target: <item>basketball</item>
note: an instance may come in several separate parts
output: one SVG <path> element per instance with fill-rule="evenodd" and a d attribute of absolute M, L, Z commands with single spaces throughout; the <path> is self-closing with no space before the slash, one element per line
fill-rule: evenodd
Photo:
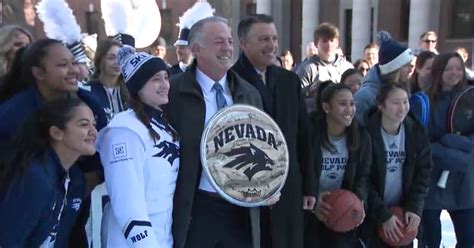
<path fill-rule="evenodd" d="M 329 195 L 328 195 L 323 199 L 325 203 L 331 205 L 331 210 L 328 215 L 327 218 L 326 226 L 330 229 L 336 232 L 346 232 L 351 230 L 355 228 L 358 224 L 362 222 L 363 218 L 363 206 L 362 202 L 355 194 L 350 191 L 341 189 L 331 190 Z"/>
<path fill-rule="evenodd" d="M 398 207 L 392 207 L 391 206 L 390 211 L 402 221 L 403 225 L 403 231 L 402 229 L 403 237 L 398 241 L 400 242 L 395 242 L 391 241 L 388 237 L 386 237 L 383 231 L 382 225 L 381 224 L 378 228 L 378 234 L 381 239 L 387 244 L 391 246 L 404 246 L 409 245 L 416 237 L 418 232 L 418 228 L 415 232 L 409 232 L 411 233 L 406 232 L 405 229 L 407 225 L 406 221 L 405 223 L 404 211 L 402 208 Z"/>

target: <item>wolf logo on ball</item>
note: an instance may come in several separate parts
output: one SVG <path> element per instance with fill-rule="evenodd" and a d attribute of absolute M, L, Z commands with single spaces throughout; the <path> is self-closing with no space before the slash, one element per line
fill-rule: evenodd
<path fill-rule="evenodd" d="M 288 171 L 288 151 L 284 137 L 277 124 L 265 113 L 253 107 L 245 105 L 232 105 L 221 110 L 210 120 L 204 131 L 201 142 L 201 161 L 205 172 L 211 184 L 223 198 L 237 205 L 248 207 L 259 206 L 281 190 L 285 182 Z"/>

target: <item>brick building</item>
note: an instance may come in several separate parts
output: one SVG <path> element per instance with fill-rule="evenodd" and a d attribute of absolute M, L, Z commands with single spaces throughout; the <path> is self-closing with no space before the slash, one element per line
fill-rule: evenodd
<path fill-rule="evenodd" d="M 420 34 L 425 31 L 433 30 L 438 33 L 438 48 L 439 52 L 450 51 L 459 46 L 465 47 L 472 55 L 474 51 L 474 1 L 470 0 L 207 0 L 216 10 L 216 14 L 229 18 L 233 32 L 236 38 L 237 24 L 242 17 L 256 12 L 270 14 L 274 17 L 280 37 L 280 49 L 290 49 L 298 61 L 302 57 L 304 46 L 311 41 L 315 27 L 322 22 L 331 22 L 340 28 L 341 36 L 341 46 L 347 56 L 356 59 L 361 57 L 363 47 L 369 42 L 374 41 L 377 30 L 388 30 L 395 39 L 406 43 L 413 48 L 417 48 Z M 161 34 L 169 44 L 169 59 L 173 61 L 173 50 L 172 46 L 178 34 L 177 22 L 179 17 L 187 8 L 191 7 L 196 0 L 156 0 L 161 12 L 162 20 Z M 3 0 L 3 23 L 16 23 L 28 26 L 37 37 L 44 36 L 41 23 L 34 15 L 32 8 L 37 0 Z M 74 12 L 83 32 L 98 33 L 100 37 L 104 36 L 103 23 L 100 14 L 100 0 L 67 0 Z M 472 58 L 467 63 L 472 66 Z M 236 50 L 239 43 L 235 42 Z"/>

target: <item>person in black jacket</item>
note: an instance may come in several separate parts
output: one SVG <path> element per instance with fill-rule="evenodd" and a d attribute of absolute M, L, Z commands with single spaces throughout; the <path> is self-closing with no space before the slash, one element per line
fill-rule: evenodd
<path fill-rule="evenodd" d="M 423 126 L 411 116 L 407 115 L 409 110 L 408 91 L 405 85 L 391 83 L 383 86 L 377 98 L 378 110 L 370 115 L 368 129 L 371 136 L 373 160 L 371 172 L 371 180 L 372 186 L 369 196 L 369 211 L 364 226 L 364 240 L 369 247 L 388 247 L 378 237 L 376 229 L 381 225 L 386 236 L 396 242 L 400 239 L 403 232 L 414 232 L 418 229 L 426 195 L 432 166 L 431 153 L 429 138 Z M 395 206 L 403 208 L 405 212 L 404 218 L 407 225 L 405 229 L 402 228 L 402 221 L 392 214 L 389 208 Z"/>
<path fill-rule="evenodd" d="M 353 120 L 355 113 L 355 106 L 352 92 L 349 87 L 342 84 L 334 84 L 330 82 L 322 82 L 319 88 L 317 111 L 310 116 L 310 135 L 313 148 L 312 152 L 315 157 L 314 169 L 318 183 L 314 186 L 319 195 L 317 205 L 313 213 L 307 212 L 305 218 L 305 247 L 353 247 L 359 242 L 356 235 L 357 229 L 344 233 L 337 233 L 325 227 L 326 215 L 330 208 L 324 201 L 324 196 L 328 195 L 330 190 L 339 189 L 346 189 L 356 194 L 363 202 L 367 202 L 367 198 L 371 163 L 371 148 L 370 137 L 366 131 L 358 127 L 357 122 Z"/>
<path fill-rule="evenodd" d="M 308 132 L 308 119 L 301 87 L 301 81 L 295 73 L 288 71 L 273 64 L 278 48 L 278 37 L 272 16 L 262 14 L 245 18 L 239 23 L 238 32 L 242 52 L 238 60 L 232 67 L 236 73 L 257 88 L 262 99 L 264 111 L 273 118 L 282 130 L 288 146 L 289 154 L 289 170 L 286 182 L 281 192 L 280 201 L 271 208 L 261 208 L 262 224 L 262 246 L 272 245 L 276 248 L 280 247 L 303 248 L 303 209 L 312 210 L 316 201 L 314 188 L 315 180 L 314 172 L 312 169 L 313 163 Z"/>
<path fill-rule="evenodd" d="M 0 162 L 0 229 L 0 247 L 67 247 L 68 238 L 77 217 L 84 196 L 85 186 L 83 175 L 75 162 L 81 155 L 91 155 L 96 152 L 95 143 L 97 132 L 95 128 L 95 120 L 91 109 L 83 102 L 78 99 L 59 99 L 44 105 L 27 120 L 13 139 L 9 147 L 9 156 L 3 158 Z"/>

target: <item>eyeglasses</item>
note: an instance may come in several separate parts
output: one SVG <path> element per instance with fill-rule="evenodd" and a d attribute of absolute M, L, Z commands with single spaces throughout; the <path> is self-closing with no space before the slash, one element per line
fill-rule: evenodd
<path fill-rule="evenodd" d="M 436 40 L 432 40 L 426 39 L 422 41 L 425 43 L 435 43 L 438 41 Z"/>

